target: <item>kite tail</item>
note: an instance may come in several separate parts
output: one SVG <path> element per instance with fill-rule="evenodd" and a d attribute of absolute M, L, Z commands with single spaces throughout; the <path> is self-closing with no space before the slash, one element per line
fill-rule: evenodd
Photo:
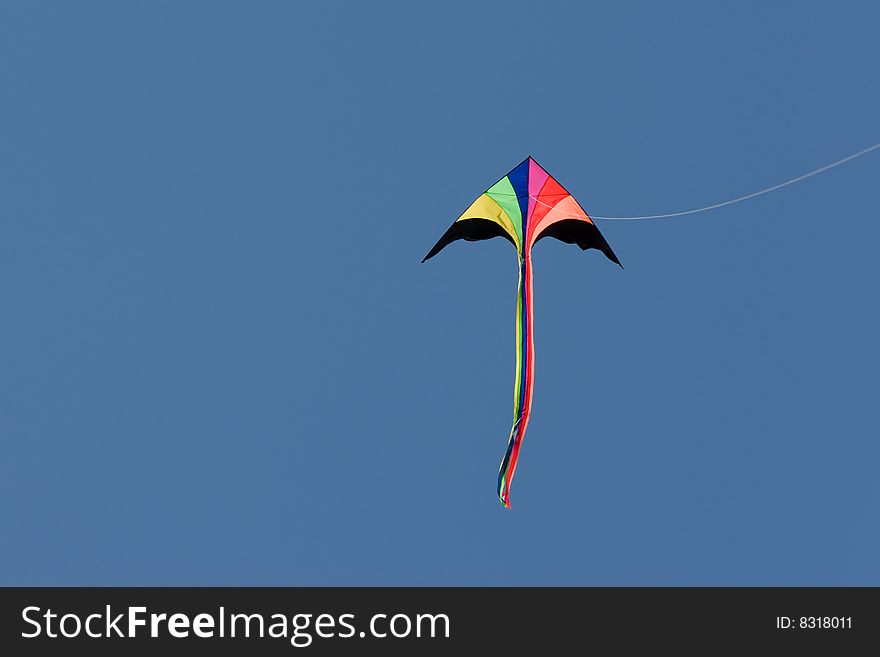
<path fill-rule="evenodd" d="M 532 269 L 530 253 L 519 259 L 519 278 L 516 317 L 516 371 L 514 395 L 514 418 L 506 452 L 500 467 L 498 481 L 498 496 L 505 507 L 510 508 L 509 489 L 515 473 L 520 448 L 528 423 L 531 407 L 534 370 L 532 328 Z"/>

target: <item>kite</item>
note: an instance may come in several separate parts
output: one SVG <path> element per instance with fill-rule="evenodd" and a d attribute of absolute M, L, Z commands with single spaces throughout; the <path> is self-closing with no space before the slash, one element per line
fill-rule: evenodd
<path fill-rule="evenodd" d="M 620 265 L 618 258 L 591 219 L 570 193 L 532 158 L 528 157 L 480 196 L 451 226 L 427 254 L 422 262 L 431 258 L 452 242 L 461 239 L 474 242 L 501 236 L 511 242 L 518 252 L 519 278 L 516 311 L 516 364 L 513 425 L 510 432 L 507 448 L 499 469 L 497 494 L 504 507 L 510 508 L 509 492 L 516 468 L 519 453 L 529 419 L 532 402 L 534 364 L 532 264 L 531 251 L 534 244 L 545 237 L 552 237 L 569 244 L 576 244 L 583 250 L 592 248 L 600 250 L 613 262 Z"/>

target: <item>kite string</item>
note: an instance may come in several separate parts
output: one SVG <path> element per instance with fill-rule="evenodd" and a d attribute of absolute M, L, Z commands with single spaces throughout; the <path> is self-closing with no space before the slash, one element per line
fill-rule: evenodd
<path fill-rule="evenodd" d="M 702 207 L 686 210 L 660 214 L 633 216 L 601 216 L 590 214 L 591 219 L 615 221 L 625 221 L 646 220 L 675 217 L 705 212 L 745 201 L 766 194 L 807 179 L 862 156 L 870 152 L 880 148 L 880 142 L 869 147 L 826 165 L 786 181 L 752 193 L 714 204 Z M 535 202 L 548 207 L 553 207 L 532 196 L 530 196 Z"/>
<path fill-rule="evenodd" d="M 704 212 L 745 201 L 777 190 L 804 180 L 855 159 L 880 148 L 880 142 L 871 146 L 814 170 L 764 189 L 725 201 L 698 208 L 661 214 L 634 216 L 607 216 L 589 215 L 595 219 L 618 221 L 633 221 L 676 217 Z"/>

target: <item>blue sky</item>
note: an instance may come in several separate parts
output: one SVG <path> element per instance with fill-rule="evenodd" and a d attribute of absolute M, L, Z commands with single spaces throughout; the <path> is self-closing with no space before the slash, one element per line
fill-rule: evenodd
<path fill-rule="evenodd" d="M 512 413 L 516 255 L 505 240 L 454 244 L 424 266 L 419 261 L 465 206 L 530 153 L 596 215 L 644 214 L 705 205 L 779 182 L 877 142 L 880 111 L 875 3 L 558 3 L 4 3 L 0 20 L 0 584 L 533 585 L 852 585 L 880 583 L 877 260 L 880 155 L 872 154 L 795 187 L 708 214 L 663 221 L 598 224 L 625 266 L 622 271 L 599 253 L 544 239 L 534 251 L 536 371 L 533 414 L 512 490 L 513 510 L 503 511 L 493 492 Z"/>

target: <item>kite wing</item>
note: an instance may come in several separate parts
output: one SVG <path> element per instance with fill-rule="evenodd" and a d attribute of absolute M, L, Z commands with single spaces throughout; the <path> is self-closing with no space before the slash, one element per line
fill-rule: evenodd
<path fill-rule="evenodd" d="M 506 175 L 505 177 L 480 196 L 450 227 L 424 258 L 422 263 L 431 258 L 451 242 L 461 239 L 472 241 L 484 240 L 499 236 L 503 237 L 509 241 L 521 252 L 522 238 L 522 222 L 515 195 Z"/>
<path fill-rule="evenodd" d="M 519 451 L 529 420 L 533 387 L 534 347 L 532 336 L 532 320 L 533 314 L 531 248 L 539 240 L 549 236 L 585 249 L 596 248 L 619 266 L 619 260 L 591 219 L 572 196 L 532 158 L 528 157 L 479 197 L 452 225 L 428 253 L 422 262 L 430 259 L 450 243 L 457 240 L 477 241 L 502 236 L 516 246 L 519 268 L 519 278 L 516 317 L 516 365 L 513 424 L 498 475 L 498 495 L 504 507 L 510 507 L 509 488 L 515 472 Z"/>
<path fill-rule="evenodd" d="M 529 248 L 542 238 L 551 237 L 570 244 L 576 244 L 583 250 L 592 248 L 600 250 L 613 262 L 620 265 L 619 260 L 599 230 L 577 201 L 555 180 L 535 164 L 535 167 L 547 177 L 538 194 L 530 198 L 529 231 Z"/>

